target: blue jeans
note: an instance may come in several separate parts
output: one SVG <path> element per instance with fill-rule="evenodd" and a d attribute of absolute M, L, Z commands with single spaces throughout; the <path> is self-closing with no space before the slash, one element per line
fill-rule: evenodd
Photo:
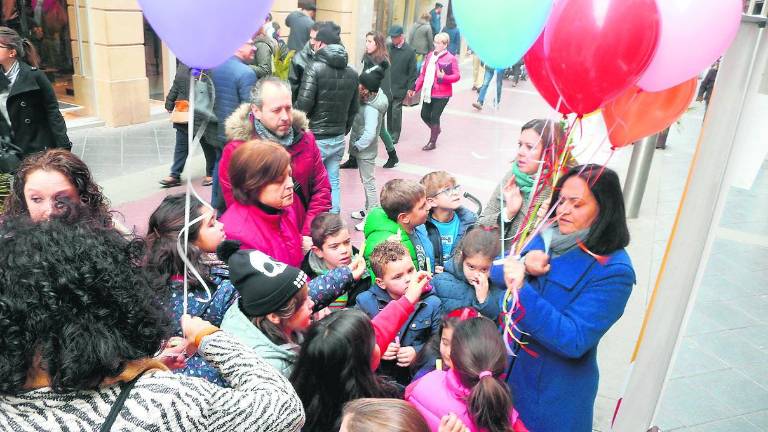
<path fill-rule="evenodd" d="M 186 128 L 176 127 L 176 140 L 174 152 L 174 159 L 171 168 L 170 177 L 180 178 L 185 166 L 189 151 L 187 130 Z M 216 149 L 208 143 L 204 135 L 200 141 L 201 146 L 203 150 L 206 163 L 205 176 L 212 176 L 216 155 Z"/>
<path fill-rule="evenodd" d="M 330 212 L 336 214 L 340 213 L 340 164 L 344 153 L 345 145 L 344 134 L 340 136 L 317 140 L 317 145 L 321 153 L 324 165 L 327 171 L 331 188 L 331 198 L 332 204 Z"/>
<path fill-rule="evenodd" d="M 485 97 L 490 83 L 493 78 L 494 74 L 496 75 L 496 104 L 500 104 L 500 98 L 501 98 L 504 69 L 494 69 L 486 68 L 485 72 L 484 81 L 479 93 L 478 101 L 481 105 L 484 104 Z"/>

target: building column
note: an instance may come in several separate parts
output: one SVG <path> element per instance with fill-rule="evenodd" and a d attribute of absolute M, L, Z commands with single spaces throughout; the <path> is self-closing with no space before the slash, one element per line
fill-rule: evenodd
<path fill-rule="evenodd" d="M 373 22 L 374 4 L 373 0 L 317 0 L 317 10 L 316 21 L 333 21 L 341 27 L 341 38 L 349 56 L 349 64 L 354 67 L 361 61 L 364 47 L 365 34 L 373 29 Z"/>
<path fill-rule="evenodd" d="M 149 86 L 146 74 L 143 27 L 143 15 L 136 0 L 68 0 L 73 56 L 75 60 L 75 73 L 73 77 L 76 102 L 89 108 L 91 113 L 103 119 L 108 126 L 113 127 L 141 123 L 149 121 Z M 76 20 L 75 13 L 79 15 Z"/>
<path fill-rule="evenodd" d="M 280 36 L 286 40 L 290 32 L 290 30 L 285 23 L 286 17 L 292 12 L 298 9 L 298 0 L 275 0 L 271 10 L 273 21 L 280 23 Z"/>

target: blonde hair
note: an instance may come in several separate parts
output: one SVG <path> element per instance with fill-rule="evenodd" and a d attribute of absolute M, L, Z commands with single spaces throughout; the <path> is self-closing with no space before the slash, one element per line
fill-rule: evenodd
<path fill-rule="evenodd" d="M 343 410 L 342 417 L 349 416 L 347 419 L 348 429 L 357 432 L 429 432 L 429 428 L 426 422 L 419 412 L 410 403 L 397 399 L 386 399 L 362 398 L 346 403 Z"/>
<path fill-rule="evenodd" d="M 434 40 L 440 42 L 447 44 L 450 42 L 450 37 L 448 33 L 444 32 L 440 32 L 435 35 Z"/>
<path fill-rule="evenodd" d="M 425 11 L 421 14 L 420 19 L 429 21 L 431 18 L 430 13 L 427 11 Z"/>
<path fill-rule="evenodd" d="M 433 198 L 440 192 L 447 187 L 452 186 L 450 187 L 456 186 L 457 182 L 455 177 L 446 171 L 434 171 L 426 175 L 420 180 L 420 184 L 424 187 L 427 198 Z"/>

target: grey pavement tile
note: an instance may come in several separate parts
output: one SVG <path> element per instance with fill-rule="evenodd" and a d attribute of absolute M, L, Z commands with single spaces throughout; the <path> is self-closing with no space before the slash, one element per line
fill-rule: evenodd
<path fill-rule="evenodd" d="M 739 417 L 736 417 L 699 425 L 689 428 L 683 430 L 686 432 L 759 432 L 763 430 L 754 425 L 745 419 Z"/>
<path fill-rule="evenodd" d="M 743 365 L 739 366 L 738 370 L 763 387 L 763 388 L 768 389 L 768 373 L 767 360 L 762 361 Z"/>
<path fill-rule="evenodd" d="M 660 408 L 666 410 L 666 414 L 686 426 L 698 424 L 728 418 L 735 415 L 720 400 L 706 391 L 700 386 L 695 383 L 691 382 L 691 378 L 676 378 L 668 381 Z M 659 423 L 660 427 L 665 426 Z"/>
<path fill-rule="evenodd" d="M 726 327 L 721 323 L 717 322 L 708 317 L 705 313 L 694 307 L 689 318 L 685 332 L 685 336 L 694 336 L 719 332 L 724 331 Z"/>
<path fill-rule="evenodd" d="M 756 320 L 757 322 L 768 323 L 768 294 L 765 295 L 760 295 L 734 299 L 729 302 L 729 304 L 737 308 Z"/>
<path fill-rule="evenodd" d="M 664 431 L 676 430 L 676 428 L 680 428 L 685 426 L 682 422 L 672 414 L 669 405 L 662 403 L 659 409 L 653 422 L 653 424 L 657 426 Z"/>
<path fill-rule="evenodd" d="M 760 325 L 752 326 L 740 329 L 733 330 L 733 333 L 736 337 L 744 339 L 752 345 L 760 349 L 768 351 L 768 324 L 762 324 Z M 768 371 L 768 358 L 766 358 L 766 368 Z"/>
<path fill-rule="evenodd" d="M 743 418 L 755 426 L 759 428 L 763 431 L 768 431 L 768 410 L 761 411 L 744 415 Z"/>
<path fill-rule="evenodd" d="M 760 323 L 761 322 L 746 313 L 740 308 L 728 303 L 721 301 L 711 302 L 697 301 L 693 310 L 697 310 L 716 323 L 722 325 L 724 329 L 734 329 L 746 327 Z"/>
<path fill-rule="evenodd" d="M 707 276 L 703 278 L 697 293 L 696 302 L 702 302 L 725 301 L 748 296 L 753 296 L 753 294 L 740 289 L 721 275 L 717 274 L 711 276 Z"/>
<path fill-rule="evenodd" d="M 716 357 L 701 350 L 696 342 L 690 338 L 684 337 L 682 341 L 675 359 L 670 378 L 677 378 L 691 376 L 729 368 L 730 367 Z"/>
<path fill-rule="evenodd" d="M 753 380 L 733 368 L 685 378 L 689 383 L 704 389 L 718 399 L 721 403 L 729 408 L 730 416 L 739 415 L 761 410 L 768 409 L 768 391 Z"/>
<path fill-rule="evenodd" d="M 717 357 L 726 363 L 734 367 L 768 360 L 768 355 L 765 351 L 758 349 L 742 338 L 736 337 L 729 331 L 719 332 L 690 336 L 704 351 Z"/>

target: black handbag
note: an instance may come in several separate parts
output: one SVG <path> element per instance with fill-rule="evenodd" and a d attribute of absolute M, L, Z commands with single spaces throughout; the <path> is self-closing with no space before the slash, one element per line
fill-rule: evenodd
<path fill-rule="evenodd" d="M 12 143 L 9 138 L 5 137 L 0 138 L 0 173 L 12 174 L 17 170 L 23 158 L 23 154 L 22 149 Z"/>

